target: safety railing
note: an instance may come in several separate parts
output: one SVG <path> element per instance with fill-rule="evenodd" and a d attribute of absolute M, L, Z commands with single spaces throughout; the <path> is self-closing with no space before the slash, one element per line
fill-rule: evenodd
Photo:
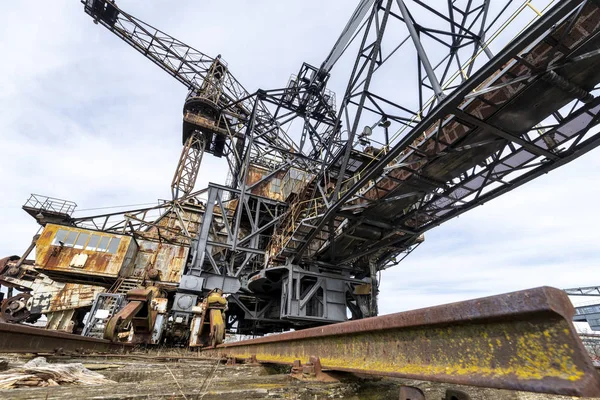
<path fill-rule="evenodd" d="M 41 211 L 46 211 L 61 214 L 65 214 L 71 216 L 77 206 L 77 204 L 71 201 L 35 194 L 31 194 L 30 198 L 26 201 L 23 207 Z"/>

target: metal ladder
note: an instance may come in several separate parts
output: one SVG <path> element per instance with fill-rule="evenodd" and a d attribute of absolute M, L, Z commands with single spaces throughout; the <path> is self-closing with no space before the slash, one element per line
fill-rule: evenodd
<path fill-rule="evenodd" d="M 103 338 L 106 322 L 125 305 L 125 294 L 121 293 L 99 293 L 93 303 L 82 333 L 83 336 L 99 338 Z"/>
<path fill-rule="evenodd" d="M 142 286 L 143 280 L 136 278 L 122 278 L 122 277 L 118 279 L 108 291 L 108 293 L 126 294 L 129 291 L 138 287 Z"/>

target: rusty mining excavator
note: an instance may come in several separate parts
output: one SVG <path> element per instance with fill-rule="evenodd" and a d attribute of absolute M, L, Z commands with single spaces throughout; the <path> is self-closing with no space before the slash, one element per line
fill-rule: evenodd
<path fill-rule="evenodd" d="M 211 57 L 123 11 L 113 0 L 84 0 L 85 14 L 184 85 L 188 92 L 183 105 L 182 152 L 172 183 L 172 199 L 152 207 L 75 218 L 76 203 L 34 194 L 23 207 L 43 228 L 23 255 L 0 259 L 0 283 L 21 293 L 3 300 L 1 317 L 10 322 L 32 321 L 44 314 L 48 328 L 137 343 L 211 347 L 222 342 L 226 332 L 256 335 L 317 326 L 377 315 L 378 273 L 399 263 L 422 242 L 426 231 L 571 161 L 599 145 L 600 135 L 594 128 L 599 120 L 600 4 L 594 1 L 562 0 L 538 11 L 530 1 L 490 1 L 448 2 L 448 10 L 439 10 L 418 0 L 361 0 L 329 54 L 318 67 L 305 63 L 283 88 L 248 92 L 234 77 L 222 57 Z M 228 182 L 194 190 L 206 154 L 225 159 L 230 171 Z M 393 60 L 413 58 L 416 96 L 408 99 L 403 88 L 387 84 Z M 326 85 L 340 59 L 352 66 L 340 103 Z M 284 128 L 297 120 L 295 131 Z M 35 247 L 35 259 L 28 258 Z"/>

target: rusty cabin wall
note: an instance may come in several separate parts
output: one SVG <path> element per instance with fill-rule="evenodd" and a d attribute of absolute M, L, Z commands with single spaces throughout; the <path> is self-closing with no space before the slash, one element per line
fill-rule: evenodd
<path fill-rule="evenodd" d="M 287 172 L 285 169 L 277 173 L 272 177 L 251 190 L 251 193 L 274 200 L 280 201 L 284 201 L 284 200 L 281 188 L 283 179 Z M 271 172 L 268 169 L 258 165 L 254 164 L 250 165 L 246 179 L 246 185 L 250 186 L 257 182 Z"/>
<path fill-rule="evenodd" d="M 35 314 L 39 313 L 43 314 L 47 313 L 87 307 L 91 307 L 96 295 L 106 291 L 106 288 L 98 286 L 56 282 L 41 273 L 36 279 L 32 287 L 32 291 L 33 297 L 30 311 Z"/>
<path fill-rule="evenodd" d="M 47 313 L 89 307 L 91 306 L 97 294 L 106 291 L 106 287 L 68 283 L 61 283 L 53 280 L 44 274 L 32 270 L 35 267 L 26 260 L 20 267 L 21 271 L 29 271 L 24 274 L 29 277 L 36 276 L 33 280 L 16 277 L 6 276 L 2 283 L 8 285 L 14 285 L 21 291 L 30 292 L 32 296 L 31 303 L 29 309 L 32 314 L 45 314 Z"/>
<path fill-rule="evenodd" d="M 172 211 L 165 213 L 152 228 L 143 232 L 143 238 L 137 238 L 138 249 L 133 263 L 123 268 L 120 274 L 121 277 L 142 279 L 147 277 L 147 272 L 151 269 L 156 269 L 158 273 L 157 282 L 174 286 L 178 285 L 188 259 L 190 242 L 197 236 L 205 210 L 205 205 L 201 203 L 187 203 L 181 205 L 181 211 L 179 215 Z M 189 236 L 185 235 L 186 230 Z"/>
<path fill-rule="evenodd" d="M 178 284 L 189 254 L 189 247 L 145 240 L 138 240 L 138 249 L 134 262 L 122 270 L 121 276 L 141 279 L 145 277 L 148 270 L 153 269 L 158 270 L 159 274 L 157 281 L 167 283 Z"/>
<path fill-rule="evenodd" d="M 201 203 L 199 204 L 188 204 L 181 205 L 181 220 L 175 212 L 171 211 L 164 214 L 156 223 L 156 224 L 146 231 L 142 232 L 137 232 L 145 239 L 155 241 L 167 241 L 184 245 L 188 245 L 195 236 L 196 238 L 205 210 L 205 205 Z M 189 237 L 185 234 L 185 230 L 189 233 Z"/>
<path fill-rule="evenodd" d="M 122 268 L 127 268 L 133 261 L 137 251 L 135 243 L 131 237 L 54 224 L 47 224 L 36 244 L 36 253 L 35 268 L 58 281 L 73 283 L 94 283 L 104 285 L 109 284 L 117 278 Z M 63 242 L 61 247 L 59 240 Z"/>

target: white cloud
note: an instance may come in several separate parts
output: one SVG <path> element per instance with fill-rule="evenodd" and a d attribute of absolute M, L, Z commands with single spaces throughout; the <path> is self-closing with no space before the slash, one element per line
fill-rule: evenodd
<path fill-rule="evenodd" d="M 546 285 L 564 288 L 600 284 L 600 253 L 598 249 L 600 216 L 593 208 L 594 201 L 600 194 L 597 174 L 600 158 L 593 152 L 568 165 L 463 215 L 429 232 L 424 243 L 398 266 L 384 272 L 381 287 L 381 312 L 387 313 Z"/>

